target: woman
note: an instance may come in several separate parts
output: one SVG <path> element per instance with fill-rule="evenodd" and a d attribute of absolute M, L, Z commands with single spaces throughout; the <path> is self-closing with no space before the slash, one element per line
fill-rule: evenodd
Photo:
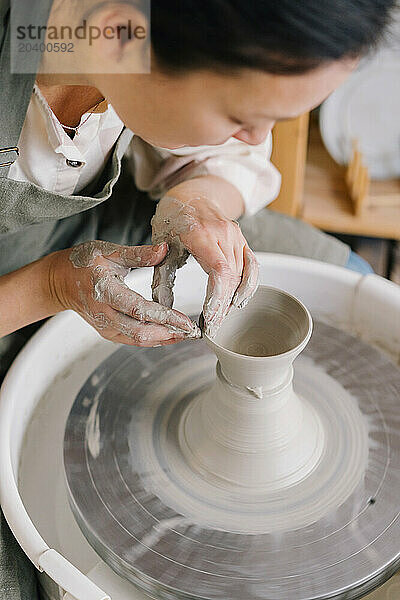
<path fill-rule="evenodd" d="M 4 373 L 16 351 L 32 330 L 15 331 L 67 308 L 73 308 L 108 340 L 141 346 L 175 343 L 200 334 L 197 325 L 186 316 L 172 309 L 174 274 L 190 252 L 209 275 L 204 311 L 205 327 L 213 333 L 231 306 L 243 307 L 257 286 L 257 264 L 252 249 L 292 252 L 342 264 L 348 262 L 349 248 L 298 221 L 263 211 L 250 218 L 278 195 L 279 175 L 269 161 L 272 127 L 277 121 L 294 117 L 317 106 L 351 73 L 364 53 L 382 37 L 394 0 L 261 1 L 246 3 L 241 0 L 151 1 L 151 73 L 137 73 L 148 42 L 123 36 L 74 41 L 74 52 L 68 57 L 46 50 L 37 66 L 25 74 L 10 73 L 11 30 L 9 0 L 0 0 L 1 36 L 0 149 L 19 147 L 19 156 L 11 150 L 0 155 L 4 163 L 0 170 L 0 337 L 1 368 Z M 148 26 L 137 2 L 41 0 L 22 6 L 23 16 L 56 28 L 86 24 L 103 32 L 133 23 Z M 35 578 L 3 521 L 1 548 L 0 598 L 35 598 Z M 146 301 L 122 283 L 128 269 L 154 265 L 153 302 Z M 248 242 L 236 221 L 244 215 L 243 225 Z"/>

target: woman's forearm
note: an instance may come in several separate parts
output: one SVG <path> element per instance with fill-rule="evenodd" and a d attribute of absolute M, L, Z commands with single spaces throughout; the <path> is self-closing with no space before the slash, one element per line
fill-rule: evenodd
<path fill-rule="evenodd" d="M 52 295 L 51 276 L 52 255 L 44 257 L 17 270 L 0 277 L 0 338 L 27 325 L 53 315 L 63 309 Z"/>
<path fill-rule="evenodd" d="M 237 219 L 243 214 L 245 207 L 242 196 L 238 189 L 232 184 L 221 177 L 213 175 L 204 175 L 180 183 L 169 190 L 165 196 L 172 196 L 183 202 L 192 200 L 197 196 L 201 198 L 205 198 L 215 204 L 228 219 Z"/>

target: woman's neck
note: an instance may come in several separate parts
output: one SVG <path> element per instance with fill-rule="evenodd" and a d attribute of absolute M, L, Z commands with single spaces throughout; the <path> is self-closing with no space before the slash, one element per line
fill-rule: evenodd
<path fill-rule="evenodd" d="M 64 125 L 71 127 L 76 127 L 79 123 L 83 114 L 100 102 L 104 99 L 103 95 L 94 87 L 82 85 L 50 85 L 45 83 L 38 77 L 37 84 L 52 110 L 59 121 Z"/>

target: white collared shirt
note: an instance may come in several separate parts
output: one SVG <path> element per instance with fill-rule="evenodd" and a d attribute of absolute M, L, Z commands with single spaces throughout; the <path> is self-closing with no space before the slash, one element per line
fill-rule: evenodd
<path fill-rule="evenodd" d="M 19 141 L 20 157 L 10 168 L 9 177 L 14 180 L 31 182 L 46 190 L 66 195 L 76 195 L 101 173 L 117 139 L 123 128 L 123 124 L 113 108 L 105 101 L 93 112 L 87 112 L 82 116 L 78 133 L 72 140 L 60 124 L 37 85 L 35 85 Z M 270 133 L 262 144 L 251 146 L 233 138 L 218 146 L 185 147 L 173 150 L 152 146 L 139 137 L 134 135 L 127 153 L 137 188 L 148 191 L 150 198 L 159 199 L 178 182 L 204 174 L 218 175 L 229 181 L 239 189 L 244 200 L 247 215 L 253 214 L 271 202 L 278 195 L 280 187 L 280 174 L 269 160 L 272 148 L 272 137 Z"/>
<path fill-rule="evenodd" d="M 80 132 L 72 139 L 68 136 L 46 101 L 36 84 L 28 109 L 19 142 L 20 155 L 17 161 L 10 168 L 9 177 L 14 180 L 31 182 L 46 190 L 65 195 L 79 194 L 82 189 L 100 174 L 116 140 L 123 128 L 123 124 L 111 106 L 100 112 L 82 115 Z"/>

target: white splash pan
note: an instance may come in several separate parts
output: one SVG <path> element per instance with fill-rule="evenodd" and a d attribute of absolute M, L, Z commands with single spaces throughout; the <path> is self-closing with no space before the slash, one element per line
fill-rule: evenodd
<path fill-rule="evenodd" d="M 112 572 L 87 543 L 76 524 L 68 505 L 63 476 L 62 445 L 65 420 L 78 391 L 90 373 L 117 346 L 104 340 L 75 313 L 68 311 L 48 321 L 29 342 L 16 359 L 6 378 L 0 392 L 0 499 L 6 518 L 22 548 L 41 573 L 40 579 L 45 598 L 51 600 L 147 600 L 144 595 Z M 400 365 L 400 287 L 374 275 L 362 276 L 346 269 L 307 259 L 273 254 L 259 253 L 258 257 L 261 265 L 261 282 L 281 288 L 295 295 L 304 302 L 315 316 L 342 328 L 382 348 Z M 200 312 L 207 278 L 193 260 L 179 272 L 176 289 L 176 307 L 192 315 Z M 397 600 L 400 596 L 400 578 L 396 576 L 367 598 L 371 600 Z M 149 298 L 151 269 L 139 269 L 129 276 L 128 284 Z"/>

